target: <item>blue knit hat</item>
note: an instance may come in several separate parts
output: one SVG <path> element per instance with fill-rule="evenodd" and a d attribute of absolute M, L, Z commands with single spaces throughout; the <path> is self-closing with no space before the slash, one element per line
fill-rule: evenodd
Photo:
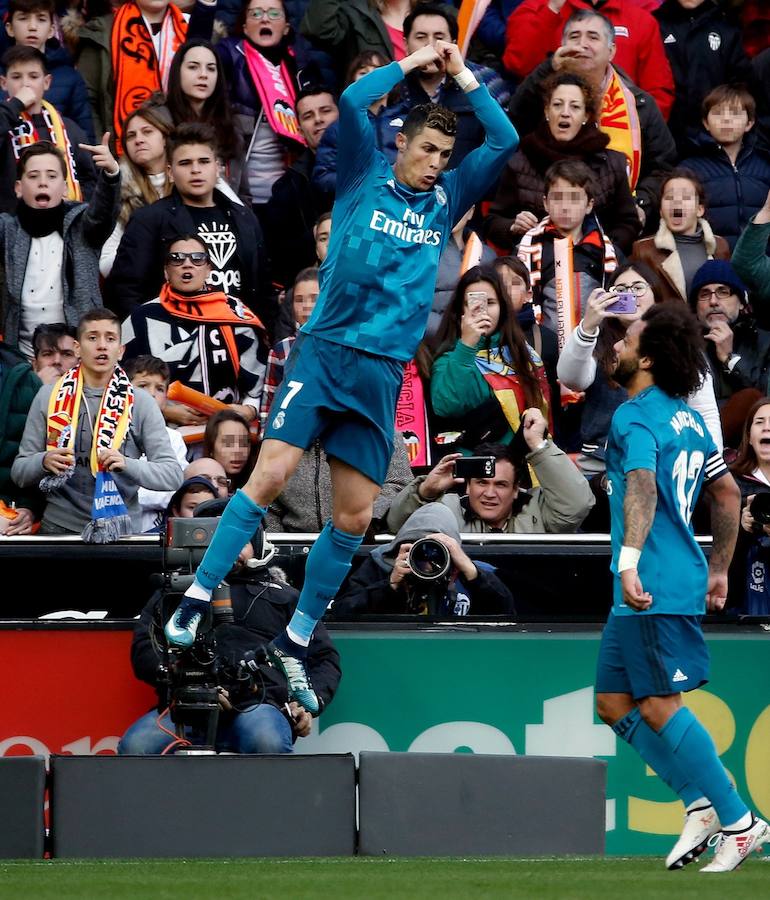
<path fill-rule="evenodd" d="M 713 259 L 707 261 L 696 271 L 691 284 L 689 295 L 689 303 L 694 307 L 697 302 L 697 297 L 701 288 L 709 284 L 721 284 L 729 286 L 744 305 L 748 302 L 746 287 L 729 262 L 724 260 Z"/>

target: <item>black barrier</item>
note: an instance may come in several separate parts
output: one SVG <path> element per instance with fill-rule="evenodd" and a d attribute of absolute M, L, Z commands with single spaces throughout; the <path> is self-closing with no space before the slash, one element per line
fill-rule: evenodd
<path fill-rule="evenodd" d="M 356 776 L 354 756 L 348 754 L 308 756 L 243 756 L 231 755 L 188 757 L 51 756 L 51 825 L 53 856 L 60 858 L 234 857 L 247 856 L 351 856 L 356 850 Z"/>
<path fill-rule="evenodd" d="M 51 538 L 0 538 L 0 565 L 6 587 L 0 599 L 0 619 L 37 618 L 63 611 L 75 611 L 98 618 L 135 618 L 155 590 L 164 561 L 159 537 L 134 537 L 109 545 L 87 545 L 77 537 Z M 515 598 L 518 621 L 604 621 L 611 602 L 610 547 L 608 535 L 463 535 L 463 546 L 472 558 L 493 563 Z M 272 564 L 283 568 L 294 587 L 302 587 L 306 558 L 316 536 L 300 534 L 270 534 L 278 550 Z M 366 545 L 355 556 L 354 567 L 361 563 L 373 548 Z M 700 539 L 707 553 L 711 542 Z"/>
<path fill-rule="evenodd" d="M 99 618 L 135 618 L 156 588 L 153 577 L 162 571 L 162 549 L 158 538 L 139 537 L 104 546 L 87 545 L 75 537 L 68 538 L 13 538 L 0 540 L 0 561 L 6 585 L 18 585 L 17 590 L 4 590 L 0 602 L 0 619 L 36 618 L 68 609 Z M 592 621 L 604 619 L 610 602 L 609 547 L 607 536 L 511 537 L 496 536 L 472 537 L 463 543 L 472 558 L 493 563 L 514 595 L 520 620 L 585 617 Z M 279 548 L 273 564 L 283 568 L 294 587 L 302 587 L 306 559 L 315 535 L 269 535 Z M 359 550 L 353 565 L 359 565 L 371 550 L 371 546 Z"/>
<path fill-rule="evenodd" d="M 42 859 L 44 850 L 44 807 L 46 778 L 45 761 L 41 756 L 0 758 L 0 859 Z"/>
<path fill-rule="evenodd" d="M 550 757 L 459 754 L 361 752 L 359 759 L 359 854 L 375 856 L 491 856 L 592 855 L 605 853 L 606 764 L 603 760 Z"/>

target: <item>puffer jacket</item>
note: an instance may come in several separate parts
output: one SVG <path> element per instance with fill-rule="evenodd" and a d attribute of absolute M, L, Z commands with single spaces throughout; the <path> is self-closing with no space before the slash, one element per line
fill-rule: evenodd
<path fill-rule="evenodd" d="M 518 151 L 511 157 L 499 183 L 498 190 L 485 221 L 484 237 L 502 249 L 511 250 L 517 241 L 511 230 L 516 215 L 523 211 L 531 211 L 540 220 L 547 214 L 543 204 L 545 173 L 550 166 L 559 159 L 583 161 L 594 174 L 595 196 L 594 210 L 605 232 L 627 254 L 640 231 L 640 222 L 628 183 L 625 158 L 621 153 L 606 149 L 609 138 L 592 124 L 583 126 L 574 140 L 562 143 L 554 139 L 544 122 L 536 130 L 524 138 Z"/>
<path fill-rule="evenodd" d="M 665 0 L 653 14 L 658 22 L 664 46 L 674 77 L 675 97 L 668 123 L 681 155 L 688 155 L 688 132 L 700 130 L 702 116 L 701 105 L 704 97 L 720 84 L 751 81 L 751 64 L 743 48 L 741 29 L 723 2 L 707 0 L 694 9 L 685 9 L 675 0 Z"/>
<path fill-rule="evenodd" d="M 243 37 L 232 37 L 219 42 L 216 46 L 216 51 L 221 61 L 228 86 L 232 112 L 243 155 L 238 159 L 231 160 L 229 164 L 229 181 L 240 198 L 250 206 L 251 200 L 246 164 L 257 127 L 263 115 L 262 104 L 249 70 L 243 47 Z M 299 141 L 282 140 L 287 167 L 304 148 Z M 296 83 L 297 70 L 293 57 L 287 53 L 285 58 L 292 80 Z"/>
<path fill-rule="evenodd" d="M 726 239 L 732 252 L 740 235 L 751 219 L 763 205 L 770 188 L 770 151 L 758 146 L 756 136 L 750 131 L 744 138 L 742 146 L 734 165 L 723 149 L 708 135 L 702 132 L 698 141 L 698 153 L 682 162 L 682 166 L 698 176 L 706 191 L 707 206 L 706 217 L 715 232 Z"/>
<path fill-rule="evenodd" d="M 97 142 L 94 131 L 93 120 L 86 85 L 82 76 L 74 67 L 69 53 L 55 38 L 46 43 L 45 57 L 51 78 L 51 84 L 43 99 L 51 103 L 61 115 L 74 121 L 84 132 L 89 143 Z"/>
<path fill-rule="evenodd" d="M 383 20 L 373 4 L 366 0 L 310 0 L 300 25 L 300 31 L 314 46 L 330 54 L 336 62 L 341 81 L 352 59 L 364 50 L 376 50 L 388 63 L 395 58 L 392 44 Z"/>
<path fill-rule="evenodd" d="M 641 133 L 642 153 L 640 172 L 636 190 L 636 202 L 644 208 L 648 218 L 648 229 L 651 215 L 657 208 L 660 185 L 663 175 L 672 169 L 678 158 L 675 144 L 670 132 L 652 96 L 639 88 L 621 68 L 614 66 L 618 74 L 635 98 Z M 550 59 L 546 59 L 518 87 L 509 105 L 509 115 L 521 137 L 534 130 L 542 119 L 543 109 L 540 85 L 554 70 Z"/>

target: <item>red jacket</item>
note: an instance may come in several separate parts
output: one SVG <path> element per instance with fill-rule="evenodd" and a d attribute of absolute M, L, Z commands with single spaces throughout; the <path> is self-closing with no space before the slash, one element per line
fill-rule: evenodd
<path fill-rule="evenodd" d="M 624 71 L 636 85 L 653 96 L 666 120 L 673 104 L 674 90 L 673 77 L 663 45 L 658 24 L 648 10 L 657 6 L 652 0 L 607 0 L 598 10 L 616 26 L 616 52 L 613 63 Z M 548 0 L 525 0 L 508 18 L 506 30 L 506 45 L 503 57 L 504 66 L 520 79 L 524 78 L 552 52 L 560 46 L 563 27 L 569 17 L 579 9 L 594 9 L 594 4 L 588 0 L 567 0 L 558 15 L 548 8 Z"/>

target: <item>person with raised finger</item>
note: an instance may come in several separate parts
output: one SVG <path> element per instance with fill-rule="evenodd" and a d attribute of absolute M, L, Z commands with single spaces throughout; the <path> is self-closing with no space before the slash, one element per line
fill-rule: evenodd
<path fill-rule="evenodd" d="M 4 319 L 2 325 L 7 343 L 17 346 L 30 361 L 34 357 L 33 336 L 38 326 L 61 323 L 74 328 L 83 314 L 101 303 L 98 262 L 101 246 L 115 225 L 120 187 L 120 176 L 115 161 L 101 146 L 93 152 L 100 162 L 99 175 L 93 195 L 88 203 L 67 199 L 69 161 L 55 143 L 42 140 L 22 149 L 16 170 L 15 192 L 18 204 L 15 215 L 4 213 L 0 215 L 0 244 L 5 262 L 4 281 Z"/>

